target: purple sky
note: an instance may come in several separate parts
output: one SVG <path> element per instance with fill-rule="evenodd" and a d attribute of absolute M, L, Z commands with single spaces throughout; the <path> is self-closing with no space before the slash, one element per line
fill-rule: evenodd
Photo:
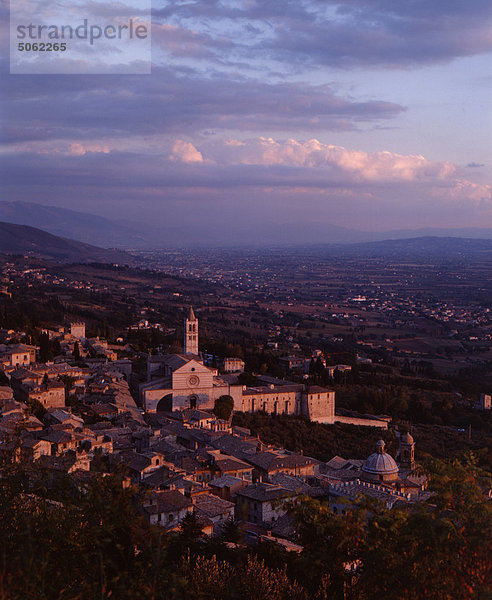
<path fill-rule="evenodd" d="M 398 2 L 391 0 L 267 0 L 153 2 L 153 67 L 151 75 L 8 75 L 8 12 L 1 3 L 3 50 L 0 112 L 2 132 L 1 199 L 30 201 L 123 219 L 188 228 L 189 239 L 199 240 L 226 228 L 298 224 L 309 242 L 309 223 L 317 222 L 374 231 L 421 227 L 492 227 L 491 149 L 492 143 L 491 13 L 489 0 L 421 0 Z M 111 12 L 111 2 L 104 2 L 104 10 Z"/>

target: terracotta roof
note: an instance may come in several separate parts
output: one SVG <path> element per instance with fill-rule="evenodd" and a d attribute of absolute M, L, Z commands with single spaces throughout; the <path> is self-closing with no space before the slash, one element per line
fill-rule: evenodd
<path fill-rule="evenodd" d="M 214 462 L 214 469 L 217 469 L 223 472 L 227 471 L 248 470 L 252 469 L 251 465 L 245 462 L 238 459 L 232 458 L 226 458 L 222 459 L 219 457 L 217 457 Z"/>
<path fill-rule="evenodd" d="M 226 513 L 230 513 L 231 509 L 234 507 L 234 503 L 223 499 L 211 494 L 204 494 L 196 497 L 195 500 L 195 505 L 206 517 L 212 517 L 222 515 Z"/>
<path fill-rule="evenodd" d="M 245 481 L 243 479 L 229 475 L 225 475 L 214 479 L 207 484 L 211 487 L 220 488 L 218 489 L 231 487 Z"/>

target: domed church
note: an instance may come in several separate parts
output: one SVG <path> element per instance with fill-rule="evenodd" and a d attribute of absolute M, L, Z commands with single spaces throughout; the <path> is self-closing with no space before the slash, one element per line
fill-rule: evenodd
<path fill-rule="evenodd" d="M 363 464 L 361 468 L 360 475 L 361 480 L 371 483 L 389 486 L 401 491 L 405 491 L 414 494 L 424 490 L 427 484 L 427 476 L 415 473 L 416 466 L 415 459 L 415 443 L 413 437 L 408 433 L 402 433 L 399 438 L 399 449 L 395 459 L 385 451 L 385 443 L 381 438 L 376 445 L 376 452 L 370 455 Z"/>
<path fill-rule="evenodd" d="M 394 483 L 398 480 L 399 472 L 399 467 L 393 458 L 385 452 L 385 443 L 381 438 L 377 443 L 377 451 L 369 456 L 364 463 L 362 467 L 362 478 L 367 481 L 371 482 Z"/>

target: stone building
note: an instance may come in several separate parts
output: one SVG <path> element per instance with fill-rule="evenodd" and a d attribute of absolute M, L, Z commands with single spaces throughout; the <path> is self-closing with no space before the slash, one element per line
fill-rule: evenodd
<path fill-rule="evenodd" d="M 259 524 L 272 524 L 287 513 L 287 509 L 286 502 L 295 500 L 298 495 L 294 492 L 277 485 L 265 483 L 257 483 L 241 489 L 237 492 L 236 501 L 236 519 L 242 521 Z"/>
<path fill-rule="evenodd" d="M 377 451 L 369 456 L 362 466 L 363 479 L 370 482 L 377 482 L 392 483 L 397 482 L 399 470 L 398 466 L 393 458 L 385 452 L 385 444 L 383 440 L 379 440 L 377 443 Z"/>
<path fill-rule="evenodd" d="M 39 402 L 47 409 L 54 408 L 65 407 L 65 385 L 61 382 L 51 382 L 35 386 L 34 386 L 29 390 L 28 395 L 29 399 L 35 400 Z"/>
<path fill-rule="evenodd" d="M 23 344 L 6 345 L 2 344 L 0 347 L 0 363 L 4 368 L 13 367 L 27 366 L 36 362 L 36 352 L 39 348 L 31 345 Z"/>
<path fill-rule="evenodd" d="M 86 336 L 86 326 L 84 322 L 72 322 L 70 325 L 70 333 L 73 337 L 78 339 L 80 340 L 84 340 Z"/>
<path fill-rule="evenodd" d="M 191 306 L 188 317 L 185 319 L 184 334 L 184 355 L 199 355 L 198 330 L 198 320 L 196 317 L 192 307 Z"/>
<path fill-rule="evenodd" d="M 262 411 L 273 414 L 303 415 L 312 420 L 333 423 L 335 418 L 335 392 L 318 386 L 308 386 L 283 382 L 254 387 L 248 387 L 228 382 L 226 377 L 221 378 L 216 369 L 206 366 L 199 352 L 198 343 L 199 335 L 198 320 L 192 308 L 184 321 L 184 353 L 161 356 L 148 356 L 147 381 L 140 385 L 140 395 L 145 411 L 150 412 L 181 410 L 191 408 L 212 409 L 217 398 L 226 394 L 233 398 L 235 410 L 246 412 Z"/>
<path fill-rule="evenodd" d="M 430 492 L 426 492 L 427 484 L 427 477 L 422 473 L 418 473 L 414 455 L 415 443 L 412 436 L 407 432 L 400 436 L 397 460 L 385 452 L 385 444 L 383 440 L 377 441 L 376 452 L 372 454 L 364 461 L 354 460 L 348 460 L 337 457 L 328 462 L 322 470 L 323 476 L 330 484 L 330 506 L 333 511 L 344 514 L 349 505 L 358 497 L 364 495 L 373 497 L 386 504 L 389 509 L 399 502 L 415 502 L 428 498 Z"/>

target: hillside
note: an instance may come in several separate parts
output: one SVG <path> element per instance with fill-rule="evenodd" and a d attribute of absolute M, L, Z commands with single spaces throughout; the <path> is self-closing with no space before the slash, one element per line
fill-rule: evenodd
<path fill-rule="evenodd" d="M 13 202 L 1 201 L 0 206 L 0 221 L 8 223 L 20 224 L 38 228 L 57 236 L 68 238 L 99 246 L 124 247 L 138 246 L 142 244 L 141 234 L 130 225 L 122 224 L 100 216 L 52 206 L 48 206 L 27 202 Z"/>
<path fill-rule="evenodd" d="M 0 222 L 0 252 L 10 254 L 26 254 L 33 255 L 59 262 L 97 262 L 131 264 L 135 262 L 132 256 L 118 250 L 109 250 L 72 240 L 59 237 L 33 227 L 22 225 Z"/>

